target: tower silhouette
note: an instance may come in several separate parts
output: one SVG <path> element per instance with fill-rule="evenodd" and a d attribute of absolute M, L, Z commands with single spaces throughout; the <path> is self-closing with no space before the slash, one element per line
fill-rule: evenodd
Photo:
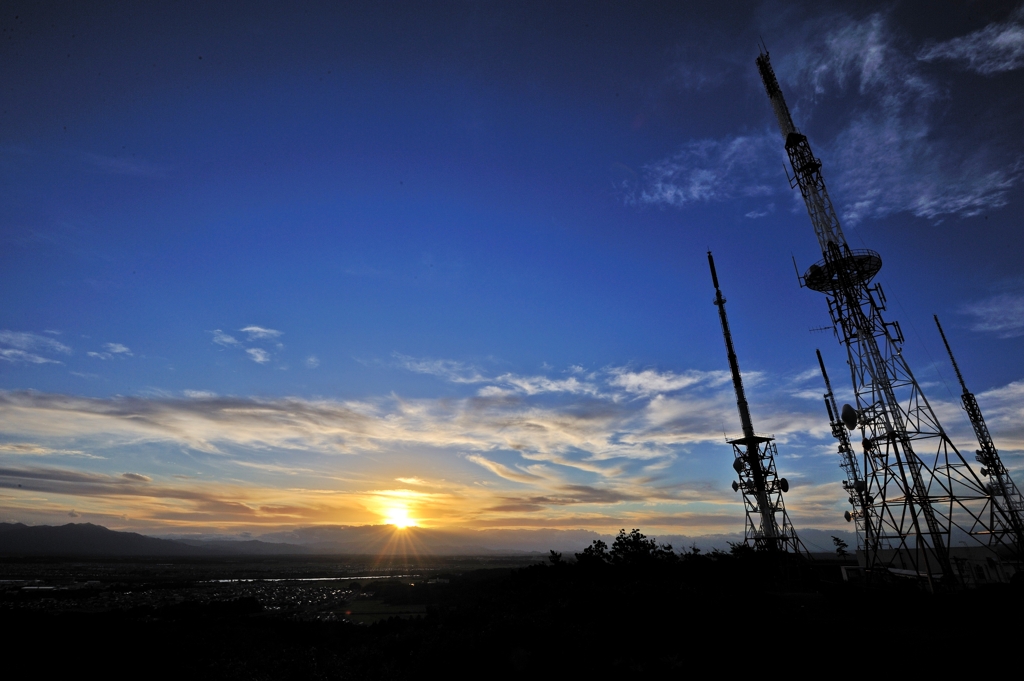
<path fill-rule="evenodd" d="M 771 65 L 766 49 L 755 60 L 783 138 L 793 175 L 788 179 L 802 194 L 823 257 L 800 277 L 801 285 L 824 294 L 837 337 L 846 348 L 856 406 L 845 405 L 838 417 L 849 431 L 860 429 L 864 490 L 850 517 L 858 517 L 864 547 L 858 555 L 871 572 L 890 571 L 920 575 L 933 589 L 938 583 L 974 582 L 976 573 L 969 567 L 997 560 L 1016 543 L 1008 532 L 999 532 L 992 519 L 1010 525 L 1005 509 L 995 504 L 990 490 L 949 439 L 901 352 L 904 339 L 898 322 L 885 322 L 886 299 L 880 284 L 872 282 L 882 266 L 882 259 L 875 251 L 849 248 L 821 174 L 821 162 L 813 155 L 807 137 L 796 128 Z M 954 541 L 958 546 L 954 560 L 950 547 Z"/>
<path fill-rule="evenodd" d="M 740 480 L 732 483 L 733 491 L 742 491 L 746 515 L 744 540 L 747 545 L 759 550 L 782 551 L 793 553 L 806 552 L 799 540 L 786 512 L 783 495 L 789 488 L 787 479 L 778 477 L 775 464 L 776 448 L 773 438 L 757 435 L 754 430 L 725 308 L 726 301 L 720 289 L 713 257 L 709 250 L 708 260 L 716 295 L 713 302 L 718 308 L 744 437 L 727 441 L 733 446 L 734 456 L 733 467 Z"/>
<path fill-rule="evenodd" d="M 1024 540 L 1024 500 L 1001 460 L 974 394 L 969 391 L 937 315 L 933 315 L 936 324 L 962 389 L 961 403 L 971 423 L 980 447 L 976 452 L 976 460 L 983 465 L 979 473 L 991 481 L 988 488 L 993 497 L 990 513 L 990 523 L 992 531 L 989 542 L 998 545 L 1004 538 L 1014 543 L 1019 558 L 1024 552 L 1022 544 Z"/>

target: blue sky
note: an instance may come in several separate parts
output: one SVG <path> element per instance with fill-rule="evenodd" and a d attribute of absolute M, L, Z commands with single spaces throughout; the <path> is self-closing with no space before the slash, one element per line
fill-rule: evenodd
<path fill-rule="evenodd" d="M 196 528 L 227 533 L 326 523 L 377 523 L 402 510 L 429 526 L 640 528 L 694 534 L 740 531 L 743 520 L 722 435 L 740 431 L 704 252 L 714 251 L 758 430 L 779 436 L 780 472 L 794 483 L 786 502 L 798 527 L 844 527 L 840 472 L 822 406 L 814 350 L 820 346 L 841 393 L 849 392 L 843 352 L 831 334 L 808 331 L 828 323 L 824 297 L 797 287 L 791 257 L 805 267 L 819 257 L 807 215 L 783 173 L 784 150 L 753 63 L 758 35 L 766 41 L 794 118 L 818 154 L 851 245 L 880 251 L 891 314 L 904 327 L 910 363 L 958 443 L 974 446 L 931 315 L 937 312 L 1009 464 L 1020 479 L 1024 444 L 1024 282 L 1019 219 L 1024 167 L 1024 10 L 1012 2 L 934 8 L 928 3 L 768 3 L 681 9 L 677 3 L 626 5 L 514 3 L 230 5 L 6 4 L 0 19 L 0 445 L 0 517 L 27 522 L 65 522 L 68 517 L 147 531 Z"/>

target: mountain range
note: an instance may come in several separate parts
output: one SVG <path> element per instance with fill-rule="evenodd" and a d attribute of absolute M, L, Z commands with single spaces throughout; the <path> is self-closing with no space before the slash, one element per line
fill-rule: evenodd
<path fill-rule="evenodd" d="M 550 549 L 569 554 L 580 551 L 598 538 L 611 545 L 614 537 L 587 530 L 532 529 L 528 530 L 492 529 L 488 530 L 442 529 L 411 527 L 400 529 L 390 525 L 340 526 L 318 526 L 266 533 L 257 538 L 237 538 L 218 535 L 176 535 L 152 537 L 132 532 L 117 531 L 89 523 L 71 523 L 60 526 L 29 526 L 19 523 L 0 523 L 0 556 L 121 556 L 212 557 L 230 555 L 268 556 L 275 555 L 484 556 L 546 554 Z M 700 536 L 666 535 L 657 537 L 658 543 L 669 543 L 678 551 L 695 546 L 705 551 L 715 548 L 727 550 L 730 542 L 740 541 L 741 537 L 734 535 Z M 801 538 L 812 552 L 832 550 L 831 535 L 837 535 L 853 547 L 857 543 L 852 533 L 808 529 L 801 532 Z"/>

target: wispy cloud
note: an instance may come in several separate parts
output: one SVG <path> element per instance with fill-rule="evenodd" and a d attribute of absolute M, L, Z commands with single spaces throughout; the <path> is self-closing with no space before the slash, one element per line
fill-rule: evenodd
<path fill-rule="evenodd" d="M 506 480 L 523 483 L 535 483 L 543 479 L 541 477 L 527 472 L 512 468 L 491 460 L 479 455 L 468 455 L 466 459 L 483 467 L 495 475 Z"/>
<path fill-rule="evenodd" d="M 97 459 L 101 458 L 83 451 L 75 449 L 61 449 L 48 447 L 33 443 L 0 443 L 0 454 L 16 455 L 21 456 L 71 456 Z"/>
<path fill-rule="evenodd" d="M 103 352 L 92 351 L 88 351 L 86 355 L 95 359 L 108 360 L 116 356 L 133 356 L 133 354 L 127 346 L 119 343 L 105 343 Z"/>
<path fill-rule="evenodd" d="M 671 372 L 661 372 L 651 369 L 636 371 L 620 368 L 614 368 L 609 371 L 611 378 L 609 383 L 628 392 L 643 395 L 649 395 L 674 392 L 696 385 L 703 382 L 712 385 L 719 385 L 730 379 L 730 373 L 723 371 L 701 372 L 692 370 L 679 374 Z"/>
<path fill-rule="evenodd" d="M 245 347 L 245 345 L 262 341 L 274 341 L 284 333 L 280 331 L 251 325 L 239 330 L 247 334 L 247 343 L 243 343 L 233 336 L 224 332 L 220 329 L 216 329 L 210 332 L 213 336 L 213 342 L 226 348 L 231 348 L 242 350 L 250 360 L 258 364 L 268 364 L 272 358 L 271 351 L 263 347 Z M 281 350 L 284 346 L 276 341 L 272 345 Z"/>
<path fill-rule="evenodd" d="M 803 67 L 786 80 L 803 87 L 801 105 L 813 112 L 815 101 L 827 101 L 855 89 L 858 97 L 850 108 L 851 117 L 833 141 L 825 140 L 823 155 L 831 156 L 836 192 L 844 219 L 851 223 L 901 212 L 935 220 L 944 216 L 968 216 L 1007 205 L 1007 191 L 1019 182 L 1023 168 L 1020 143 L 967 142 L 960 136 L 950 137 L 936 130 L 942 114 L 937 104 L 946 97 L 944 87 L 921 69 L 919 62 L 907 48 L 905 37 L 892 27 L 886 14 L 876 13 L 858 21 L 839 16 L 819 44 L 811 43 L 791 61 Z"/>
<path fill-rule="evenodd" d="M 121 354 L 131 356 L 133 354 L 127 346 L 119 343 L 106 343 L 104 347 L 106 351 L 112 354 Z"/>
<path fill-rule="evenodd" d="M 209 391 L 195 390 L 187 389 L 182 391 L 182 394 L 191 399 L 208 399 L 216 397 L 216 393 Z"/>
<path fill-rule="evenodd" d="M 50 337 L 26 332 L 3 330 L 0 334 L 0 359 L 14 363 L 41 364 L 57 364 L 62 362 L 44 355 L 60 354 L 68 356 L 72 352 L 71 348 Z"/>
<path fill-rule="evenodd" d="M 628 194 L 627 200 L 643 205 L 665 205 L 678 207 L 695 202 L 716 202 L 742 197 L 767 196 L 773 194 L 778 184 L 778 170 L 784 158 L 782 148 L 777 136 L 766 132 L 756 135 L 731 136 L 721 139 L 706 139 L 688 142 L 673 156 L 651 163 L 644 167 L 641 186 Z"/>
<path fill-rule="evenodd" d="M 236 347 L 240 345 L 240 342 L 235 338 L 219 329 L 216 329 L 210 332 L 213 336 L 213 342 L 224 347 Z"/>
<path fill-rule="evenodd" d="M 259 364 L 264 364 L 270 361 L 270 356 L 268 352 L 259 348 L 247 348 L 245 351 L 253 361 Z"/>
<path fill-rule="evenodd" d="M 477 368 L 459 361 L 440 359 L 424 359 L 407 356 L 396 352 L 392 354 L 396 366 L 417 373 L 437 376 L 454 383 L 479 383 L 487 380 Z"/>
<path fill-rule="evenodd" d="M 1013 115 L 1007 115 L 1006 129 L 981 136 L 950 135 L 942 124 L 947 88 L 934 73 L 925 70 L 923 61 L 960 56 L 984 70 L 1018 68 L 1024 56 L 1024 30 L 1019 9 L 1013 20 L 915 53 L 906 36 L 893 27 L 887 13 L 876 13 L 857 20 L 843 14 L 809 18 L 813 39 L 801 41 L 801 48 L 783 56 L 776 67 L 798 126 L 808 130 L 818 117 L 829 119 L 830 137 L 812 137 L 813 147 L 826 162 L 826 173 L 843 220 L 850 224 L 903 212 L 935 221 L 947 216 L 970 216 L 1007 205 L 1009 191 L 1019 184 L 1024 173 L 1024 151 Z M 688 141 L 673 155 L 646 165 L 639 187 L 625 190 L 627 204 L 681 206 L 694 203 L 722 201 L 772 195 L 782 189 L 783 142 L 776 129 L 753 135 L 735 135 Z M 744 213 L 749 218 L 764 217 L 770 209 L 765 204 Z"/>
<path fill-rule="evenodd" d="M 260 339 L 275 339 L 281 336 L 283 332 L 273 329 L 266 328 L 254 325 L 250 325 L 239 330 L 247 334 L 247 336 L 250 341 Z"/>
<path fill-rule="evenodd" d="M 918 52 L 917 58 L 924 61 L 950 60 L 958 63 L 968 69 L 984 75 L 990 75 L 1024 67 L 1024 6 L 1014 11 L 1006 22 L 994 23 L 972 33 L 930 46 Z"/>
<path fill-rule="evenodd" d="M 305 364 L 308 368 L 313 369 L 319 367 L 321 361 L 314 355 L 310 355 L 305 359 Z"/>
<path fill-rule="evenodd" d="M 961 308 L 960 312 L 971 316 L 975 319 L 971 326 L 972 330 L 985 333 L 993 333 L 1001 338 L 1012 338 L 1024 335 L 1024 294 L 1016 293 L 1002 293 Z"/>

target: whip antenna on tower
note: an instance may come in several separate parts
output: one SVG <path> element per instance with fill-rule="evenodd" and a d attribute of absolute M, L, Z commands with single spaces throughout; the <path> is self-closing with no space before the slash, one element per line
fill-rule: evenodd
<path fill-rule="evenodd" d="M 856 414 L 850 405 L 844 405 L 844 409 L 840 411 L 836 402 L 832 388 L 820 351 L 816 349 L 816 354 L 826 389 L 824 400 L 830 423 L 832 433 L 839 443 L 840 466 L 847 475 L 843 483 L 844 490 L 849 494 L 849 502 L 854 510 L 843 513 L 847 522 L 856 521 L 858 543 L 863 536 L 867 538 L 861 548 L 871 545 L 872 528 L 869 506 L 873 501 L 867 493 L 867 485 L 861 473 L 861 469 L 849 437 L 848 423 L 855 423 Z"/>
<path fill-rule="evenodd" d="M 755 549 L 799 553 L 807 552 L 799 540 L 786 512 L 782 494 L 790 489 L 787 479 L 778 477 L 775 463 L 776 447 L 773 438 L 755 435 L 725 309 L 726 300 L 721 291 L 712 254 L 708 250 L 708 260 L 716 295 L 713 302 L 718 308 L 744 437 L 727 441 L 733 446 L 734 456 L 733 467 L 740 479 L 731 483 L 734 491 L 742 491 L 746 513 L 745 543 Z"/>
<path fill-rule="evenodd" d="M 993 497 L 990 512 L 990 521 L 994 541 L 1003 535 L 1016 546 L 1018 558 L 1024 555 L 1024 499 L 1002 463 L 974 394 L 969 391 L 959 368 L 937 315 L 933 315 L 936 324 L 962 389 L 961 401 L 971 423 L 980 447 L 976 452 L 976 460 L 984 466 L 979 472 L 991 480 L 989 489 Z"/>
<path fill-rule="evenodd" d="M 847 350 L 856 405 L 840 416 L 848 430 L 860 429 L 862 436 L 865 494 L 863 498 L 865 567 L 872 573 L 893 570 L 922 576 L 933 589 L 936 583 L 975 582 L 1005 550 L 1014 549 L 1007 535 L 993 532 L 991 492 L 949 439 L 905 360 L 902 350 L 903 336 L 898 323 L 884 321 L 885 298 L 881 285 L 871 283 L 883 264 L 876 252 L 849 248 L 821 174 L 821 162 L 813 155 L 807 137 L 796 128 L 765 50 L 755 60 L 781 132 L 793 174 L 790 185 L 800 189 L 823 257 L 802 275 L 802 285 L 826 295 L 829 312 L 838 337 Z M 952 557 L 950 547 L 953 543 L 966 545 Z"/>

